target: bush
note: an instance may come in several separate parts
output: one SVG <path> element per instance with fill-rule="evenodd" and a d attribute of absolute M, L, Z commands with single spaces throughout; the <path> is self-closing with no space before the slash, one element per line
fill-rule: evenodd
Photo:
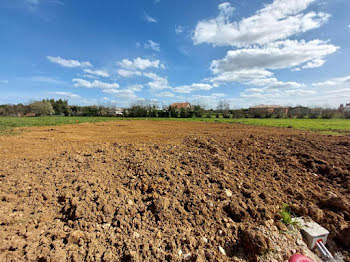
<path fill-rule="evenodd" d="M 337 110 L 329 109 L 324 109 L 323 111 L 322 109 L 321 118 L 326 119 L 331 119 L 337 114 Z"/>

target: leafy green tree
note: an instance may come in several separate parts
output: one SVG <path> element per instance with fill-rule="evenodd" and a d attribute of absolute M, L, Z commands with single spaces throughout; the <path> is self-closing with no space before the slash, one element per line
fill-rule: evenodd
<path fill-rule="evenodd" d="M 51 99 L 50 102 L 51 103 L 53 108 L 55 112 L 55 115 L 63 115 L 68 116 L 69 114 L 69 107 L 68 102 L 69 101 L 60 99 L 55 101 L 54 99 Z"/>

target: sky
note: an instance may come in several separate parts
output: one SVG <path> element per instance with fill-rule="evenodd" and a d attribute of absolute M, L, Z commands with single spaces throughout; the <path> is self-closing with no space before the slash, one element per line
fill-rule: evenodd
<path fill-rule="evenodd" d="M 337 107 L 342 103 L 350 103 L 350 0 L 233 0 L 229 1 L 209 0 L 73 0 L 0 0 L 0 87 L 0 104 L 11 103 L 27 103 L 44 98 L 67 99 L 71 105 L 110 105 L 125 107 L 137 103 L 152 103 L 160 107 L 176 102 L 189 102 L 214 109 L 219 101 L 226 101 L 233 109 L 262 104 L 321 106 Z"/>

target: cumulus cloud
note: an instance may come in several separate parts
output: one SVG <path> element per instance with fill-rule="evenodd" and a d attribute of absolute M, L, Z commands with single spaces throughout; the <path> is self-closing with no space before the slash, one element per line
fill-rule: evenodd
<path fill-rule="evenodd" d="M 257 44 L 261 45 L 269 43 L 273 41 L 285 39 L 293 35 L 317 28 L 329 20 L 330 15 L 322 12 L 312 12 L 303 13 L 315 0 L 275 0 L 270 4 L 266 5 L 263 9 L 257 11 L 255 15 L 245 18 L 240 21 L 230 21 L 234 9 L 230 3 L 226 2 L 219 5 L 219 14 L 216 18 L 200 21 L 197 25 L 194 32 L 193 39 L 194 44 L 207 43 L 220 46 L 233 46 L 242 47 Z"/>
<path fill-rule="evenodd" d="M 80 98 L 80 97 L 79 95 L 68 92 L 53 92 L 51 93 L 59 96 L 61 96 L 71 98 Z"/>
<path fill-rule="evenodd" d="M 152 81 L 147 83 L 151 90 L 158 90 L 169 89 L 171 88 L 169 84 L 168 80 L 166 77 L 162 77 L 154 73 L 144 73 L 143 75 L 148 78 L 154 80 Z"/>
<path fill-rule="evenodd" d="M 218 72 L 218 75 L 214 77 L 209 79 L 212 83 L 220 84 L 225 83 L 240 82 L 244 82 L 251 81 L 255 79 L 257 79 L 269 77 L 273 76 L 273 73 L 269 71 L 261 69 L 245 69 L 241 70 L 222 72 Z"/>
<path fill-rule="evenodd" d="M 143 74 L 139 71 L 127 70 L 123 69 L 119 69 L 117 72 L 119 75 L 126 78 L 131 77 L 137 76 L 141 76 Z"/>
<path fill-rule="evenodd" d="M 82 79 L 76 79 L 76 78 L 72 80 L 75 84 L 73 85 L 76 87 L 93 88 L 110 89 L 120 88 L 118 87 L 120 86 L 116 83 L 107 83 L 97 80 L 95 80 L 92 82 Z"/>
<path fill-rule="evenodd" d="M 121 89 L 123 90 L 117 89 L 106 89 L 102 91 L 105 93 L 107 93 L 115 96 L 120 100 L 125 101 L 136 100 L 138 98 L 134 92 L 133 90 L 127 89 Z"/>
<path fill-rule="evenodd" d="M 180 86 L 174 88 L 173 91 L 179 93 L 190 93 L 194 91 L 209 90 L 211 90 L 214 86 L 209 84 L 199 83 L 193 83 L 192 85 L 188 85 Z"/>
<path fill-rule="evenodd" d="M 103 77 L 110 77 L 109 73 L 106 71 L 102 70 L 98 70 L 84 69 L 84 72 L 89 74 L 92 75 Z"/>
<path fill-rule="evenodd" d="M 255 99 L 256 103 L 269 103 L 280 104 L 281 102 L 292 101 L 295 99 L 295 96 L 301 96 L 312 95 L 316 93 L 316 91 L 314 90 L 309 90 L 301 88 L 293 88 L 293 87 L 286 89 L 272 89 L 264 87 L 265 88 L 253 88 L 244 90 L 240 95 L 241 98 Z"/>
<path fill-rule="evenodd" d="M 164 68 L 164 65 L 160 63 L 160 60 L 154 60 L 152 61 L 147 59 L 143 59 L 139 57 L 137 58 L 132 60 L 124 59 L 122 61 L 118 62 L 117 63 L 120 67 L 131 70 L 144 70 L 150 68 Z"/>
<path fill-rule="evenodd" d="M 144 42 L 144 47 L 145 49 L 149 49 L 154 51 L 156 52 L 160 52 L 160 44 L 155 42 L 151 40 L 148 40 L 145 44 Z"/>
<path fill-rule="evenodd" d="M 307 42 L 303 40 L 302 41 L 292 40 L 288 40 L 284 41 L 280 41 L 273 43 L 271 43 L 263 47 L 255 47 L 228 51 L 225 58 L 218 60 L 214 60 L 211 65 L 211 69 L 213 73 L 233 72 L 242 70 L 261 69 L 261 70 L 268 69 L 281 69 L 294 67 L 305 63 L 310 62 L 315 66 L 323 64 L 319 62 L 325 57 L 337 51 L 338 47 L 320 40 L 315 40 Z"/>
<path fill-rule="evenodd" d="M 157 23 L 157 20 L 154 18 L 150 16 L 149 16 L 146 12 L 144 17 L 145 19 L 148 23 Z"/>
<path fill-rule="evenodd" d="M 73 68 L 78 67 L 92 67 L 92 65 L 91 63 L 87 61 L 88 62 L 83 62 L 76 60 L 70 60 L 64 59 L 58 56 L 58 57 L 47 56 L 47 58 L 50 62 L 58 64 L 63 67 Z"/>
<path fill-rule="evenodd" d="M 224 98 L 227 98 L 227 95 L 223 93 L 211 93 L 213 94 L 205 95 L 193 95 L 190 97 L 190 101 L 194 104 L 199 104 L 205 107 L 214 108 L 216 107 L 219 101 L 224 99 L 226 102 L 230 102 Z"/>
<path fill-rule="evenodd" d="M 143 89 L 143 85 L 139 84 L 134 85 L 128 86 L 128 89 L 136 92 L 141 91 Z"/>
<path fill-rule="evenodd" d="M 273 70 L 291 68 L 295 71 L 307 68 L 312 68 L 322 66 L 324 62 L 325 57 L 337 51 L 338 47 L 320 40 L 309 41 L 285 40 L 268 44 L 262 47 L 254 47 L 228 51 L 226 55 L 223 59 L 213 61 L 211 65 L 211 71 L 216 75 L 208 80 L 215 84 L 238 82 L 250 85 L 263 86 L 273 88 L 302 87 L 305 85 L 294 82 L 284 82 L 277 80 L 269 70 Z M 297 68 L 295 66 L 302 66 Z"/>
<path fill-rule="evenodd" d="M 273 77 L 269 78 L 264 78 L 256 79 L 246 82 L 245 84 L 249 85 L 266 87 L 269 88 L 278 88 L 276 89 L 285 88 L 298 88 L 305 87 L 305 84 L 301 84 L 296 82 L 286 82 L 280 81 Z"/>
<path fill-rule="evenodd" d="M 347 76 L 343 77 L 333 78 L 326 81 L 322 82 L 313 83 L 312 85 L 315 87 L 337 87 L 335 86 L 344 87 L 350 87 L 350 76 Z"/>
<path fill-rule="evenodd" d="M 161 97 L 165 97 L 170 98 L 175 97 L 175 94 L 171 92 L 167 91 L 162 92 L 158 93 L 157 92 L 156 96 Z"/>

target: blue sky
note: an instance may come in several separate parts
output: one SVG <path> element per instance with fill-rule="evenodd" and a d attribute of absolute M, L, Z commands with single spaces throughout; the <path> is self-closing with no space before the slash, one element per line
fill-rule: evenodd
<path fill-rule="evenodd" d="M 235 0 L 229 1 L 207 0 L 141 0 L 125 1 L 103 0 L 99 1 L 37 0 L 0 0 L 0 60 L 0 103 L 24 103 L 43 98 L 63 98 L 80 105 L 103 104 L 124 107 L 137 102 L 156 103 L 160 106 L 175 102 L 187 101 L 213 107 L 221 100 L 228 102 L 232 108 L 248 107 L 257 104 L 306 105 L 337 106 L 341 103 L 350 102 L 350 0 Z"/>

